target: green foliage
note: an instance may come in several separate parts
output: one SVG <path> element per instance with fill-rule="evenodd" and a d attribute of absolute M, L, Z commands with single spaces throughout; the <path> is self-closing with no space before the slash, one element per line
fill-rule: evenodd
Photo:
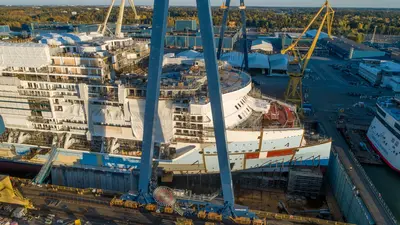
<path fill-rule="evenodd" d="M 82 24 L 101 23 L 104 19 L 107 9 L 106 7 L 86 6 L 61 6 L 57 7 L 0 7 L 0 23 L 9 25 L 14 29 L 20 28 L 21 24 L 35 22 L 43 23 L 52 22 L 58 22 L 78 24 Z M 335 35 L 354 36 L 355 40 L 359 40 L 363 39 L 363 34 L 372 33 L 376 25 L 377 27 L 377 34 L 385 34 L 400 35 L 400 9 L 367 9 L 339 8 L 334 11 L 336 11 L 333 29 Z M 247 21 L 246 23 L 248 27 L 256 27 L 268 31 L 280 31 L 285 28 L 304 28 L 314 16 L 318 10 L 317 8 L 275 8 L 247 7 L 246 11 Z M 197 20 L 197 11 L 195 7 L 171 7 L 168 22 L 168 26 L 173 26 L 176 19 L 186 19 L 191 18 Z M 124 24 L 131 24 L 141 23 L 146 24 L 151 24 L 152 20 L 152 10 L 145 8 L 137 8 L 140 19 L 135 21 L 132 10 L 126 6 Z M 237 7 L 232 7 L 230 11 L 229 21 L 234 21 L 240 26 L 240 12 Z M 220 25 L 222 21 L 223 10 L 217 7 L 213 9 L 213 16 L 214 24 Z M 116 21 L 118 11 L 116 7 L 112 12 L 109 21 L 111 22 Z M 316 29 L 321 18 L 310 28 Z M 77 12 L 75 16 L 70 13 Z"/>
<path fill-rule="evenodd" d="M 354 31 L 346 36 L 350 39 L 353 40 L 358 43 L 362 43 L 364 41 L 365 37 L 366 36 L 362 33 L 356 32 L 358 31 Z"/>

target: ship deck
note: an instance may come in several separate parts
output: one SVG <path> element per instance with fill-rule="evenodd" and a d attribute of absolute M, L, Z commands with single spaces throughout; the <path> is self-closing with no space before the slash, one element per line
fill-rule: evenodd
<path fill-rule="evenodd" d="M 230 70 L 222 70 L 220 71 L 220 75 L 221 87 L 222 93 L 229 93 L 240 89 L 243 88 L 248 85 L 251 81 L 251 79 L 249 75 L 245 73 L 238 70 L 232 69 Z"/>
<path fill-rule="evenodd" d="M 377 100 L 377 104 L 387 113 L 393 117 L 396 121 L 400 121 L 400 98 L 398 97 L 382 97 Z"/>

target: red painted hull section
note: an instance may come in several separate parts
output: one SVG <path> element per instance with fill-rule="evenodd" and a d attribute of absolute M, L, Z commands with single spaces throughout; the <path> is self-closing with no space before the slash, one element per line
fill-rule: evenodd
<path fill-rule="evenodd" d="M 367 139 L 370 144 L 375 152 L 379 155 L 382 160 L 392 169 L 395 170 L 395 171 L 400 173 L 400 170 L 395 167 L 382 155 L 378 149 L 367 136 Z"/>

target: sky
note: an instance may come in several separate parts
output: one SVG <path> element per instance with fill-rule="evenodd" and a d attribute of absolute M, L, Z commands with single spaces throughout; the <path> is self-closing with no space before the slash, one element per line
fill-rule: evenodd
<path fill-rule="evenodd" d="M 71 5 L 75 4 L 78 5 L 106 5 L 110 4 L 111 0 L 0 0 L 0 4 L 11 5 L 33 5 L 31 4 L 40 5 L 64 5 L 68 4 Z M 331 5 L 334 7 L 358 7 L 362 8 L 366 7 L 389 8 L 400 8 L 400 0 L 330 0 Z M 321 6 L 325 0 L 245 0 L 246 5 L 251 6 L 271 6 L 314 7 Z M 195 0 L 170 0 L 170 5 L 176 5 L 195 6 Z M 140 5 L 152 5 L 154 0 L 135 0 L 135 4 Z M 213 5 L 221 5 L 223 0 L 210 0 Z M 231 0 L 232 4 L 238 4 L 239 0 Z"/>

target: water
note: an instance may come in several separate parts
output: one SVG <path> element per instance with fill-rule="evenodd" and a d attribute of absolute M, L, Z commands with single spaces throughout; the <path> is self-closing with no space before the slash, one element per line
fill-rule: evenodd
<path fill-rule="evenodd" d="M 373 166 L 369 165 L 364 167 L 366 172 L 374 184 L 377 189 L 381 194 L 386 203 L 398 221 L 400 221 L 400 192 L 397 190 L 400 190 L 400 174 L 391 169 L 387 165 L 381 166 Z"/>

